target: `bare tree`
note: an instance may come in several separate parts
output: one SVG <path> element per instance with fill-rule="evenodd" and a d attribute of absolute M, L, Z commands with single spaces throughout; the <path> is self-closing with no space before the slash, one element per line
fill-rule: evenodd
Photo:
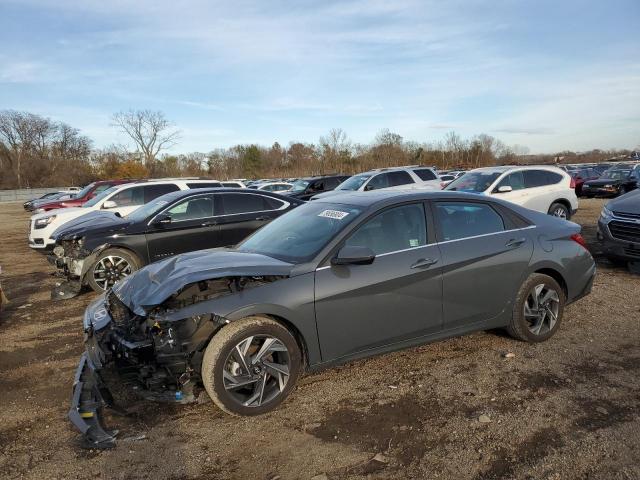
<path fill-rule="evenodd" d="M 351 143 L 345 131 L 339 128 L 335 128 L 330 130 L 326 136 L 321 136 L 319 140 L 320 173 L 324 174 L 327 167 L 331 170 L 335 169 L 342 170 L 342 163 L 350 157 Z"/>
<path fill-rule="evenodd" d="M 113 117 L 113 121 L 112 125 L 118 128 L 129 136 L 135 143 L 137 148 L 142 154 L 144 163 L 148 170 L 152 171 L 158 154 L 162 151 L 174 146 L 180 138 L 180 131 L 172 129 L 172 125 L 166 118 L 163 112 L 159 111 L 143 110 L 130 110 L 116 113 Z"/>

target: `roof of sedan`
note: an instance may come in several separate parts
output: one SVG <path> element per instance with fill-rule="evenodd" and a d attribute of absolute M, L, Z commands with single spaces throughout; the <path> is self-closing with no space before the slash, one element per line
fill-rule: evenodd
<path fill-rule="evenodd" d="M 363 192 L 350 192 L 313 200 L 312 203 L 318 202 L 336 204 L 344 204 L 360 206 L 369 206 L 380 203 L 409 201 L 419 199 L 429 200 L 430 199 L 444 200 L 451 199 L 478 199 L 479 195 L 483 200 L 490 200 L 492 197 L 470 193 L 453 191 L 433 190 L 422 189 L 424 190 L 378 190 Z"/>

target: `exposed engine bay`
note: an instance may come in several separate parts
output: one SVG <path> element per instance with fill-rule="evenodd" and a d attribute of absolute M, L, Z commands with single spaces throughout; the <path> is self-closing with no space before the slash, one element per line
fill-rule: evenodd
<path fill-rule="evenodd" d="M 102 406 L 114 407 L 109 390 L 102 378 L 100 371 L 106 367 L 113 368 L 122 382 L 144 398 L 152 401 L 187 403 L 195 401 L 194 387 L 201 383 L 200 373 L 204 351 L 212 336 L 229 321 L 213 313 L 185 317 L 178 320 L 168 320 L 164 317 L 169 313 L 173 314 L 190 305 L 232 294 L 279 280 L 287 276 L 238 276 L 212 279 L 188 284 L 145 315 L 137 315 L 111 290 L 87 308 L 84 320 L 86 353 L 79 365 L 74 386 L 74 395 L 69 416 L 72 421 L 84 434 L 84 445 L 90 448 L 109 448 L 115 445 L 115 434 L 104 429 L 100 422 L 100 410 Z"/>

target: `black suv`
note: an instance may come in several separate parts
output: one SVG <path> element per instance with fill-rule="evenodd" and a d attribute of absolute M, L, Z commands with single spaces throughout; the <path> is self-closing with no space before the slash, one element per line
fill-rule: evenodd
<path fill-rule="evenodd" d="M 324 176 L 320 176 L 301 178 L 295 181 L 291 190 L 287 192 L 282 192 L 287 196 L 307 201 L 313 196 L 320 193 L 333 190 L 342 182 L 350 177 L 347 175 L 326 175 Z"/>
<path fill-rule="evenodd" d="M 57 242 L 49 259 L 69 281 L 53 287 L 52 299 L 70 298 L 78 294 L 84 285 L 88 285 L 96 291 L 101 292 L 111 287 L 115 282 L 148 264 L 177 254 L 199 250 L 234 245 L 275 218 L 303 203 L 299 200 L 271 193 L 244 189 L 217 188 L 213 189 L 184 190 L 163 195 L 122 218 L 115 214 L 103 211 L 92 212 L 67 223 L 52 234 Z"/>

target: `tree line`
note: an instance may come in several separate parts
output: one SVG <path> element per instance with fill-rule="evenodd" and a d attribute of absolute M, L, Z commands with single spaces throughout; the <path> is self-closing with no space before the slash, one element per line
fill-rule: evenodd
<path fill-rule="evenodd" d="M 111 125 L 122 133 L 136 148 L 114 145 L 100 149 L 94 148 L 92 140 L 72 126 L 27 112 L 0 110 L 0 185 L 1 189 L 74 185 L 80 186 L 98 179 L 194 176 L 205 176 L 219 179 L 238 178 L 283 178 L 332 173 L 351 174 L 375 168 L 420 164 L 446 169 L 461 168 L 467 169 L 500 164 L 535 163 L 572 163 L 595 162 L 630 153 L 625 150 L 595 150 L 583 153 L 566 152 L 550 155 L 529 155 L 526 147 L 507 145 L 495 137 L 485 134 L 464 138 L 454 132 L 448 132 L 442 140 L 423 143 L 405 140 L 402 136 L 387 129 L 381 130 L 369 144 L 353 143 L 342 129 L 332 129 L 315 143 L 290 142 L 286 147 L 276 142 L 269 146 L 245 144 L 215 149 L 207 153 L 195 152 L 177 155 L 165 153 L 180 141 L 180 132 L 174 128 L 161 111 L 133 110 L 115 113 Z"/>

